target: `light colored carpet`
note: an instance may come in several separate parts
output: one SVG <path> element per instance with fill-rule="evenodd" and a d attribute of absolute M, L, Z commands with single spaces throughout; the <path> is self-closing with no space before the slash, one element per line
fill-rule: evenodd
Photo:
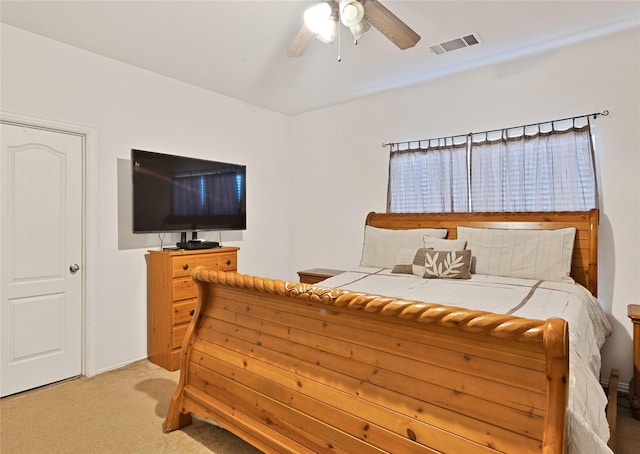
<path fill-rule="evenodd" d="M 0 450 L 1 454 L 80 453 L 86 454 L 165 453 L 256 454 L 260 452 L 223 429 L 196 420 L 184 429 L 166 433 L 161 429 L 171 397 L 176 387 L 180 372 L 169 372 L 145 360 L 90 378 L 82 377 L 5 398 L 0 401 Z"/>
<path fill-rule="evenodd" d="M 632 416 L 628 395 L 625 394 L 618 397 L 617 427 L 616 438 L 615 454 L 640 454 L 640 420 L 636 419 Z"/>
<path fill-rule="evenodd" d="M 170 399 L 177 385 L 179 371 L 169 372 L 145 360 L 90 378 L 83 377 L 0 399 L 0 454 L 78 453 L 87 454 L 205 453 L 224 454 L 259 454 L 260 452 L 223 429 L 197 420 L 185 428 L 166 434 L 161 430 Z M 617 454 L 640 454 L 640 421 L 632 418 L 627 399 L 619 398 L 617 442 Z"/>

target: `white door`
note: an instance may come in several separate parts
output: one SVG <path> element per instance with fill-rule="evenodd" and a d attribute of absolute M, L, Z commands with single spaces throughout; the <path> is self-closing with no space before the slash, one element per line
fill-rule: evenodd
<path fill-rule="evenodd" d="M 82 235 L 82 136 L 6 124 L 1 125 L 0 193 L 0 243 L 1 249 L 0 272 L 0 355 L 0 397 L 79 375 L 82 367 L 82 294 L 83 290 Z"/>

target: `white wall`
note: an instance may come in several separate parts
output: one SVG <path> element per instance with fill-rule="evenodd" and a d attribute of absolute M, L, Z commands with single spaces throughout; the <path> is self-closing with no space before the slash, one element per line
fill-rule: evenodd
<path fill-rule="evenodd" d="M 599 296 L 612 321 L 614 332 L 604 348 L 604 371 L 617 366 L 625 383 L 632 375 L 631 324 L 626 315 L 626 304 L 640 302 L 640 144 L 638 130 L 640 123 L 640 32 L 636 29 L 558 49 L 516 61 L 493 65 L 334 107 L 296 116 L 291 119 L 292 175 L 292 265 L 297 269 L 312 267 L 348 268 L 359 263 L 364 219 L 368 211 L 385 211 L 388 168 L 388 149 L 381 148 L 382 143 L 461 134 L 562 118 L 609 109 L 611 115 L 596 119 L 596 145 L 601 181 L 601 213 L 599 251 Z"/>
<path fill-rule="evenodd" d="M 98 372 L 146 357 L 146 266 L 144 257 L 147 247 L 160 244 L 155 236 L 144 237 L 139 249 L 119 248 L 118 200 L 122 175 L 117 166 L 130 158 L 130 148 L 135 148 L 247 164 L 247 231 L 223 236 L 223 244 L 239 246 L 239 272 L 284 278 L 289 272 L 289 161 L 287 141 L 287 120 L 284 116 L 225 97 L 105 58 L 2 24 L 2 96 L 0 108 L 4 111 L 98 128 L 98 253 L 97 352 L 96 365 Z"/>
<path fill-rule="evenodd" d="M 120 248 L 118 209 L 118 163 L 128 158 L 131 147 L 244 163 L 248 166 L 248 230 L 224 243 L 241 247 L 239 262 L 240 272 L 295 280 L 295 270 L 316 266 L 347 268 L 359 263 L 364 219 L 368 211 L 385 211 L 388 151 L 381 143 L 470 132 L 566 117 L 608 109 L 611 116 L 597 120 L 597 149 L 601 179 L 600 296 L 615 328 L 604 350 L 604 370 L 614 366 L 621 370 L 623 382 L 631 376 L 631 332 L 625 305 L 640 302 L 640 145 L 637 131 L 639 123 L 640 37 L 637 29 L 512 62 L 485 67 L 408 88 L 289 118 L 73 48 L 2 24 L 1 110 L 94 127 L 98 130 L 99 224 L 98 367 L 102 371 L 146 356 L 146 294 L 144 250 Z"/>

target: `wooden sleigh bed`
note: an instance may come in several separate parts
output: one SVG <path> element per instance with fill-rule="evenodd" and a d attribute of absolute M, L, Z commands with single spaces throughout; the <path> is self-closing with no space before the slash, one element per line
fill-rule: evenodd
<path fill-rule="evenodd" d="M 192 275 L 199 288 L 198 306 L 182 347 L 180 379 L 164 425 L 167 432 L 191 423 L 191 414 L 210 419 L 266 453 L 412 453 L 565 452 L 569 371 L 568 323 L 558 318 L 539 320 L 325 287 L 197 268 Z M 369 214 L 366 225 L 388 229 L 446 228 L 452 240 L 458 226 L 509 229 L 555 229 L 573 226 L 576 230 L 571 273 L 575 281 L 597 294 L 597 209 L 589 212 L 469 214 Z"/>

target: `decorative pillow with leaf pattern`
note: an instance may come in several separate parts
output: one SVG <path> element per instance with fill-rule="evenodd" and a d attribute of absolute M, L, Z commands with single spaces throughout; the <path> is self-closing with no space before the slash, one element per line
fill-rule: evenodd
<path fill-rule="evenodd" d="M 403 249 L 399 251 L 396 263 L 391 273 L 410 274 L 425 278 L 470 279 L 471 257 L 471 250 L 453 251 L 437 251 L 425 248 L 420 248 L 416 250 L 408 249 Z"/>
<path fill-rule="evenodd" d="M 471 269 L 471 250 L 451 251 L 439 251 L 428 249 L 424 250 L 425 257 L 424 278 L 471 279 L 470 267 Z"/>

